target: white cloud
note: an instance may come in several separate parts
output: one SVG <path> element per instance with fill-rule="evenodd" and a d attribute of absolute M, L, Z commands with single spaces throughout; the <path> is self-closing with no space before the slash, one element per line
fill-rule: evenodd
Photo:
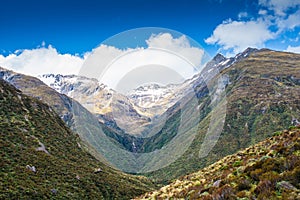
<path fill-rule="evenodd" d="M 41 46 L 44 47 L 45 47 L 46 44 L 45 41 L 42 41 L 42 42 Z"/>
<path fill-rule="evenodd" d="M 287 49 L 285 50 L 288 52 L 300 53 L 300 46 L 298 46 L 294 47 L 289 45 Z"/>
<path fill-rule="evenodd" d="M 52 46 L 45 47 L 45 42 L 35 49 L 17 50 L 7 56 L 0 55 L 0 66 L 22 73 L 35 76 L 51 73 L 56 74 L 77 74 L 100 79 L 100 77 L 107 72 L 111 74 L 105 75 L 106 79 L 102 80 L 111 87 L 114 88 L 119 80 L 135 68 L 148 66 L 157 69 L 158 65 L 165 69 L 159 71 L 166 73 L 159 76 L 164 78 L 164 84 L 173 83 L 174 79 L 179 80 L 178 77 L 190 78 L 197 71 L 195 65 L 199 69 L 203 61 L 204 50 L 197 47 L 192 47 L 187 37 L 183 36 L 175 38 L 169 33 L 162 33 L 157 35 L 153 35 L 146 40 L 147 47 L 143 48 L 127 49 L 123 50 L 112 46 L 102 45 L 85 54 L 84 58 L 76 55 L 66 54 L 61 54 Z M 140 76 L 136 79 L 149 80 L 150 75 L 155 79 L 156 74 L 142 74 L 139 70 Z M 179 74 L 179 76 L 173 76 L 169 74 Z M 145 68 L 148 73 L 149 68 Z"/>
<path fill-rule="evenodd" d="M 14 71 L 30 75 L 36 76 L 40 74 L 52 73 L 57 74 L 77 74 L 84 60 L 84 59 L 78 56 L 74 56 L 70 54 L 62 54 L 58 53 L 56 49 L 50 45 L 48 47 L 44 47 L 44 45 L 41 47 L 35 49 L 27 50 L 29 49 L 23 50 L 18 50 L 13 53 L 6 56 L 0 55 L 0 66 L 10 69 Z"/>
<path fill-rule="evenodd" d="M 216 28 L 211 36 L 205 40 L 206 43 L 211 44 L 217 44 L 221 46 L 225 50 L 233 49 L 234 53 L 237 53 L 249 47 L 263 47 L 265 41 L 273 38 L 274 36 L 268 29 L 267 25 L 262 21 L 250 21 L 246 22 L 238 21 L 230 21 L 228 22 L 224 22 L 216 27 Z"/>
<path fill-rule="evenodd" d="M 269 12 L 267 10 L 261 9 L 260 9 L 258 13 L 260 15 L 265 15 Z"/>
<path fill-rule="evenodd" d="M 300 10 L 298 10 L 298 11 L 290 15 L 289 15 L 287 19 L 278 19 L 277 22 L 279 29 L 279 31 L 282 31 L 286 29 L 294 29 L 296 27 L 300 26 Z"/>
<path fill-rule="evenodd" d="M 169 74 L 176 73 L 185 78 L 190 78 L 196 72 L 194 66 L 200 67 L 204 53 L 203 49 L 191 46 L 189 40 L 184 36 L 174 38 L 170 33 L 162 33 L 157 35 L 153 35 L 148 39 L 146 41 L 147 47 L 141 48 L 121 50 L 110 46 L 102 45 L 95 49 L 93 51 L 82 67 L 80 74 L 89 77 L 97 78 L 112 88 L 117 89 L 118 82 L 124 77 L 128 75 L 136 69 L 147 66 L 157 69 L 158 65 L 165 70 L 160 70 L 165 72 L 164 76 L 165 78 L 163 85 L 166 84 L 165 80 L 169 83 L 178 83 L 178 76 L 173 77 Z M 140 76 L 134 78 L 137 80 L 131 80 L 131 85 L 127 85 L 127 89 L 133 88 L 134 83 L 140 83 L 140 80 L 149 80 L 150 75 L 155 80 L 155 74 L 149 74 L 147 68 L 144 68 L 144 75 L 140 70 Z M 122 86 L 122 88 L 126 90 L 126 87 Z"/>
<path fill-rule="evenodd" d="M 79 74 L 88 77 L 95 78 L 99 78 L 104 70 L 117 58 L 121 55 L 126 52 L 126 50 L 122 50 L 112 46 L 103 45 L 103 44 L 98 47 L 92 50 L 92 52 L 87 54 L 87 58 L 80 69 Z"/>
<path fill-rule="evenodd" d="M 204 53 L 203 49 L 196 48 L 191 46 L 189 40 L 184 35 L 178 38 L 173 38 L 171 34 L 167 33 L 163 33 L 165 34 L 153 35 L 146 41 L 146 42 L 149 48 L 158 48 L 165 49 L 174 53 L 175 53 L 180 56 L 183 57 L 197 67 L 201 65 L 202 57 Z"/>
<path fill-rule="evenodd" d="M 259 0 L 259 5 L 268 9 L 274 11 L 274 14 L 280 16 L 286 16 L 287 13 L 286 12 L 288 9 L 293 8 L 299 6 L 300 6 L 300 0 Z"/>
<path fill-rule="evenodd" d="M 240 12 L 238 15 L 239 20 L 240 19 L 249 17 L 248 16 L 248 13 L 246 12 Z"/>
<path fill-rule="evenodd" d="M 111 88 L 121 92 L 127 92 L 141 85 L 151 82 L 155 82 L 159 84 L 164 85 L 172 83 L 179 83 L 188 78 L 191 78 L 195 73 L 195 69 L 192 64 L 181 57 L 167 51 L 159 49 L 145 48 L 147 49 L 132 50 L 134 51 L 129 52 L 124 56 L 122 56 L 118 59 L 112 64 L 101 78 L 100 81 L 110 86 Z M 130 84 L 125 83 L 127 86 L 119 85 L 122 79 L 129 76 L 131 77 Z M 133 77 L 129 75 L 138 70 L 139 68 L 139 76 Z M 158 76 L 165 77 L 162 79 L 157 79 Z M 152 73 L 149 69 L 153 69 Z M 118 90 L 122 87 L 122 91 Z M 156 74 L 159 72 L 161 74 Z"/>
<path fill-rule="evenodd" d="M 228 52 L 238 53 L 248 47 L 254 47 L 259 48 L 263 47 L 267 41 L 279 38 L 281 34 L 283 34 L 287 31 L 294 31 L 296 27 L 300 27 L 300 0 L 259 0 L 258 4 L 259 6 L 258 10 L 257 17 L 250 20 L 245 19 L 246 13 L 240 12 L 238 16 L 239 21 L 234 21 L 231 19 L 226 20 L 221 24 L 217 26 L 210 37 L 204 41 L 208 44 L 214 44 L 220 47 L 219 51 L 222 50 L 226 50 L 228 55 Z"/>

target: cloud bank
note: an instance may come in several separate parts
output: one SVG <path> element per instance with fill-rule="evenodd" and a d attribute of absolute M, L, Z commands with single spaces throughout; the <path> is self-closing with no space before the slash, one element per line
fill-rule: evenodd
<path fill-rule="evenodd" d="M 10 69 L 17 72 L 35 76 L 42 74 L 50 73 L 59 74 L 77 74 L 84 61 L 82 57 L 69 54 L 61 54 L 53 47 L 50 45 L 47 47 L 44 46 L 34 49 L 18 50 L 13 53 L 6 56 L 0 55 L 0 66 Z"/>
<path fill-rule="evenodd" d="M 206 39 L 205 42 L 209 44 L 217 44 L 221 46 L 223 50 L 228 50 L 233 49 L 235 54 L 240 52 L 248 47 L 263 47 L 265 41 L 274 38 L 274 34 L 268 30 L 268 28 L 264 22 L 260 21 L 249 21 L 245 22 L 241 21 L 227 21 L 229 22 L 224 22 L 218 26 L 214 31 L 212 36 Z"/>
<path fill-rule="evenodd" d="M 258 10 L 255 17 L 247 18 L 248 14 L 245 12 L 241 12 L 237 15 L 239 20 L 235 21 L 230 19 L 224 21 L 216 27 L 211 36 L 204 40 L 207 44 L 219 46 L 219 51 L 225 50 L 232 55 L 240 52 L 248 47 L 263 48 L 266 42 L 278 38 L 283 33 L 287 31 L 292 31 L 296 28 L 300 27 L 300 0 L 258 0 Z"/>
<path fill-rule="evenodd" d="M 101 45 L 90 52 L 86 52 L 84 56 L 80 56 L 68 54 L 62 54 L 49 44 L 47 48 L 44 43 L 39 47 L 32 49 L 18 50 L 6 56 L 0 55 L 0 66 L 22 73 L 35 76 L 51 73 L 56 74 L 78 74 L 99 79 L 104 71 L 113 66 L 115 70 L 110 70 L 110 75 L 104 80 L 106 84 L 114 86 L 116 81 L 120 79 L 135 68 L 147 66 L 162 66 L 174 71 L 185 78 L 190 78 L 201 67 L 204 50 L 197 47 L 192 47 L 186 36 L 183 35 L 175 39 L 170 33 L 160 33 L 162 34 L 152 35 L 146 41 L 147 46 L 133 49 L 119 49 L 113 46 Z M 166 70 L 161 70 L 167 73 L 163 75 L 172 82 L 171 78 Z M 143 79 L 147 74 L 140 75 L 139 79 Z"/>
<path fill-rule="evenodd" d="M 102 45 L 92 51 L 89 57 L 85 62 L 80 72 L 80 75 L 96 78 L 113 89 L 118 90 L 118 83 L 125 77 L 134 71 L 136 72 L 138 68 L 145 70 L 139 70 L 140 75 L 131 80 L 131 84 L 126 86 L 122 85 L 123 90 L 129 91 L 141 83 L 141 80 L 148 80 L 151 75 L 154 81 L 156 79 L 155 74 L 150 74 L 148 69 L 153 68 L 153 72 L 160 68 L 165 70 L 159 70 L 160 75 L 164 77 L 164 81 L 159 83 L 160 84 L 164 85 L 172 83 L 178 83 L 187 78 L 191 78 L 194 74 L 200 70 L 203 60 L 204 50 L 197 47 L 192 47 L 187 37 L 183 35 L 175 39 L 170 33 L 159 33 L 161 34 L 151 35 L 146 41 L 147 46 L 133 49 L 128 49 L 122 50 L 112 46 Z M 170 76 L 170 74 L 179 74 L 176 76 Z M 178 75 L 183 78 L 184 79 L 178 79 Z"/>
<path fill-rule="evenodd" d="M 294 47 L 289 45 L 287 49 L 285 50 L 288 52 L 300 53 L 300 46 L 298 46 Z"/>

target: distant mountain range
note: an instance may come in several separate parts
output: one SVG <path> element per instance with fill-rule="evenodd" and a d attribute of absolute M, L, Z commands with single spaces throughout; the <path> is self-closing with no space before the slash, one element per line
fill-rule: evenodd
<path fill-rule="evenodd" d="M 36 78 L 19 74 L 2 68 L 0 70 L 0 77 L 22 91 L 24 94 L 38 98 L 49 105 L 80 137 L 85 143 L 92 154 L 104 162 L 114 159 L 123 162 L 121 156 L 109 145 L 113 144 L 127 151 L 137 153 L 146 153 L 161 150 L 176 137 L 179 129 L 188 134 L 192 131 L 196 132 L 193 140 L 184 153 L 171 164 L 161 169 L 144 174 L 158 182 L 166 182 L 185 174 L 193 172 L 210 164 L 225 156 L 263 140 L 273 132 L 300 123 L 300 54 L 278 52 L 266 49 L 255 49 L 249 48 L 232 58 L 226 58 L 218 53 L 205 67 L 202 72 L 187 80 L 183 84 L 162 86 L 154 84 L 144 85 L 127 94 L 121 94 L 116 92 L 94 79 L 73 75 L 66 76 L 50 74 L 40 76 L 41 81 Z M 206 145 L 214 146 L 208 154 L 200 158 L 199 151 Z M 126 157 L 127 161 L 126 165 L 128 170 L 135 165 L 130 157 Z M 219 139 L 212 144 L 211 138 L 215 137 L 214 132 L 220 132 Z M 112 153 L 103 158 L 104 150 L 110 149 Z M 222 124 L 221 130 L 214 130 L 218 124 Z M 164 160 L 157 160 L 155 164 L 159 165 Z M 183 118 L 182 113 L 191 117 Z M 193 118 L 195 111 L 197 116 Z M 149 158 L 148 162 L 154 158 Z"/>
<path fill-rule="evenodd" d="M 149 131 L 149 127 L 153 128 L 163 117 L 165 113 L 170 108 L 191 92 L 190 89 L 198 87 L 200 84 L 204 84 L 222 70 L 243 59 L 256 50 L 250 48 L 232 58 L 226 58 L 220 54 L 218 54 L 208 63 L 203 71 L 199 74 L 181 84 L 176 85 L 172 84 L 165 86 L 161 86 L 157 84 L 151 84 L 143 85 L 139 87 L 127 94 L 121 94 L 111 89 L 107 86 L 99 82 L 96 79 L 73 75 L 63 75 L 47 74 L 39 76 L 39 79 L 58 92 L 66 95 L 76 100 L 93 114 L 97 115 L 100 121 L 109 125 L 117 125 L 128 134 L 145 136 Z"/>

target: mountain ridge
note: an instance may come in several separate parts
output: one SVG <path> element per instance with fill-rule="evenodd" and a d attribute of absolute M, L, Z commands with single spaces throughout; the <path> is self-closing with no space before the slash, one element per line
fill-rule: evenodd
<path fill-rule="evenodd" d="M 205 158 L 199 159 L 198 155 L 210 124 L 210 111 L 209 107 L 211 100 L 209 90 L 205 89 L 200 82 L 195 89 L 195 93 L 199 98 L 199 105 L 204 117 L 200 121 L 198 125 L 198 132 L 193 142 L 190 147 L 183 156 L 167 167 L 146 175 L 158 180 L 163 179 L 172 179 L 184 174 L 191 173 L 199 168 L 204 167 L 223 157 L 264 139 L 269 136 L 268 131 L 275 131 L 295 124 L 299 121 L 300 105 L 299 98 L 300 100 L 300 55 L 292 53 L 280 52 L 264 49 L 249 53 L 247 58 L 241 60 L 224 69 L 210 81 L 216 82 L 225 77 L 226 107 L 226 116 L 223 129 L 217 142 L 209 154 Z"/>
<path fill-rule="evenodd" d="M 94 199 L 106 199 L 110 198 L 127 199 L 134 197 L 138 194 L 155 187 L 152 182 L 143 177 L 128 175 L 109 167 L 97 160 L 89 153 L 84 149 L 84 145 L 77 134 L 73 133 L 65 124 L 53 109 L 38 99 L 25 95 L 10 84 L 3 80 L 0 80 L 0 138 L 1 169 L 0 176 L 1 181 L 0 188 L 0 199 L 63 199 L 67 198 Z"/>
<path fill-rule="evenodd" d="M 108 122 L 108 125 L 112 124 L 111 128 L 118 126 L 129 134 L 146 136 L 149 131 L 154 127 L 160 127 L 161 121 L 165 122 L 164 118 L 168 109 L 175 105 L 179 101 L 190 93 L 193 88 L 198 87 L 198 84 L 202 84 L 207 82 L 222 70 L 226 68 L 234 63 L 246 58 L 252 53 L 258 51 L 257 49 L 249 48 L 232 58 L 225 58 L 222 54 L 217 54 L 206 66 L 200 73 L 191 78 L 186 80 L 181 84 L 171 84 L 164 86 L 152 83 L 145 86 L 142 86 L 125 95 L 111 89 L 107 86 L 97 81 L 96 79 L 73 75 L 57 75 L 51 74 L 38 76 L 39 78 L 52 88 L 61 93 L 76 99 L 78 101 L 91 112 L 97 115 L 99 120 L 103 123 Z"/>

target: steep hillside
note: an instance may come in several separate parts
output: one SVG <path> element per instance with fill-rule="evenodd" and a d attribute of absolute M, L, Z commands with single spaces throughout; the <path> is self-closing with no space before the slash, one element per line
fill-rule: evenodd
<path fill-rule="evenodd" d="M 8 82 L 20 90 L 25 94 L 41 100 L 43 102 L 50 106 L 73 131 L 77 133 L 84 142 L 85 145 L 93 155 L 103 162 L 107 162 L 106 157 L 112 156 L 113 158 L 108 158 L 111 159 L 119 160 L 118 153 L 119 148 L 123 148 L 123 146 L 119 144 L 116 144 L 117 148 L 112 148 L 111 144 L 116 142 L 110 140 L 105 134 L 106 133 L 109 135 L 115 135 L 122 134 L 122 131 L 116 126 L 112 129 L 107 123 L 103 124 L 104 123 L 99 122 L 98 118 L 91 113 L 79 103 L 75 100 L 63 94 L 61 94 L 55 90 L 51 88 L 37 78 L 14 72 L 0 67 L 0 78 Z M 116 154 L 117 158 L 115 158 Z"/>
<path fill-rule="evenodd" d="M 105 123 L 112 128 L 114 128 L 116 123 L 122 128 L 125 132 L 133 134 L 140 134 L 145 126 L 149 124 L 150 118 L 145 116 L 141 113 L 132 105 L 127 97 L 109 88 L 105 84 L 99 83 L 97 79 L 73 75 L 61 75 L 48 74 L 38 77 L 43 81 L 49 86 L 57 91 L 62 94 L 68 95 L 69 97 L 73 98 L 92 113 L 96 115 L 101 122 Z"/>
<path fill-rule="evenodd" d="M 164 187 L 159 190 L 148 193 L 136 199 L 204 199 L 208 200 L 219 199 L 300 199 L 300 126 L 291 128 L 282 132 L 276 132 L 273 137 L 268 138 L 262 142 L 226 157 L 211 165 L 193 174 L 185 176 Z"/>
<path fill-rule="evenodd" d="M 0 67 L 0 78 L 8 82 L 13 85 L 27 95 L 32 96 L 41 100 L 51 106 L 69 126 L 72 126 L 74 122 L 74 118 L 72 109 L 72 105 L 77 103 L 65 95 L 61 94 L 57 92 L 53 89 L 49 87 L 41 81 L 39 79 L 14 72 Z"/>
<path fill-rule="evenodd" d="M 34 98 L 25 95 L 11 85 L 0 79 L 0 152 L 1 156 L 0 169 L 0 199 L 128 199 L 132 197 L 143 193 L 153 188 L 153 184 L 143 177 L 127 175 L 111 168 L 98 161 L 84 150 L 80 138 L 71 131 L 54 111 L 49 106 Z"/>
<path fill-rule="evenodd" d="M 290 126 L 298 124 L 300 120 L 300 55 L 291 53 L 279 52 L 263 49 L 262 50 L 248 51 L 247 56 L 242 59 L 227 61 L 221 58 L 221 62 L 232 62 L 232 65 L 220 68 L 221 72 L 215 75 L 208 84 L 217 85 L 214 83 L 224 78 L 227 107 L 222 107 L 215 111 L 221 113 L 226 111 L 226 117 L 224 122 L 224 126 L 218 141 L 207 156 L 199 158 L 199 152 L 201 148 L 210 124 L 211 114 L 211 97 L 209 92 L 203 83 L 196 78 L 193 81 L 195 92 L 199 100 L 199 105 L 201 105 L 201 119 L 197 126 L 198 132 L 193 142 L 183 156 L 167 167 L 146 175 L 153 177 L 159 181 L 169 180 L 185 174 L 191 173 L 210 164 L 227 155 L 234 153 L 240 149 L 245 148 L 262 140 L 269 136 L 270 132 L 283 129 Z M 169 121 L 176 121 L 176 116 L 170 116 L 175 119 Z M 212 67 L 217 67 L 220 65 L 214 65 Z"/>

